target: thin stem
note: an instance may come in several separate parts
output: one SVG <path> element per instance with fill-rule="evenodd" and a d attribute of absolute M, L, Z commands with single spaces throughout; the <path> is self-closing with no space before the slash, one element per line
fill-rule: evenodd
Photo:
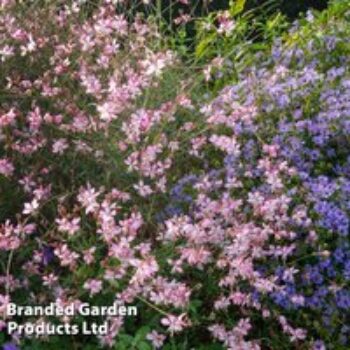
<path fill-rule="evenodd" d="M 6 270 L 6 295 L 9 295 L 9 291 L 10 287 L 9 279 L 11 267 L 14 251 L 15 250 L 11 250 L 8 258 Z"/>
<path fill-rule="evenodd" d="M 149 301 L 142 297 L 138 296 L 135 297 L 138 299 L 149 306 L 150 307 L 155 310 L 162 314 L 162 315 L 166 316 L 170 315 L 167 312 L 159 308 L 155 305 L 149 302 Z"/>

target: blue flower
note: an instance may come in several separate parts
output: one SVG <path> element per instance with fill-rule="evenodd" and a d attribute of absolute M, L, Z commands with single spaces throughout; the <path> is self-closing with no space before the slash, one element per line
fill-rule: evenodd
<path fill-rule="evenodd" d="M 55 256 L 52 248 L 48 246 L 44 246 L 42 253 L 42 264 L 45 266 L 49 264 L 54 258 Z"/>
<path fill-rule="evenodd" d="M 339 308 L 348 310 L 350 307 L 350 292 L 347 290 L 343 289 L 341 290 L 336 292 L 335 299 L 336 303 Z"/>
<path fill-rule="evenodd" d="M 350 260 L 347 260 L 344 265 L 344 269 L 343 273 L 344 277 L 346 280 L 350 280 Z"/>
<path fill-rule="evenodd" d="M 9 343 L 5 343 L 2 348 L 4 350 L 20 350 L 20 348 L 12 342 L 7 342 Z"/>

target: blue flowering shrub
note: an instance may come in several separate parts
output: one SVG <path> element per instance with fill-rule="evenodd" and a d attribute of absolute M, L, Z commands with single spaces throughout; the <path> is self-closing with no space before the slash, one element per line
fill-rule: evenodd
<path fill-rule="evenodd" d="M 233 134 L 242 139 L 242 153 L 238 156 L 227 154 L 220 169 L 212 170 L 204 175 L 215 192 L 215 182 L 230 188 L 241 172 L 244 191 L 233 194 L 243 199 L 245 191 L 261 191 L 266 194 L 271 190 L 271 184 L 278 180 L 273 178 L 273 168 L 270 168 L 272 180 L 268 184 L 261 180 L 262 172 L 257 163 L 265 147 L 272 155 L 293 168 L 285 187 L 286 194 L 289 198 L 291 215 L 289 223 L 295 230 L 291 245 L 284 244 L 285 254 L 277 250 L 267 262 L 259 259 L 254 263 L 261 276 L 275 276 L 275 289 L 262 293 L 254 288 L 250 290 L 252 298 L 261 306 L 265 305 L 267 314 L 276 313 L 279 324 L 285 334 L 289 334 L 290 345 L 282 342 L 270 322 L 270 339 L 261 340 L 266 347 L 276 349 L 304 348 L 302 344 L 292 346 L 296 339 L 310 339 L 309 346 L 315 349 L 348 349 L 350 345 L 350 240 L 350 152 L 350 9 L 349 2 L 337 2 L 325 13 L 316 15 L 309 12 L 307 18 L 294 23 L 288 34 L 277 38 L 269 52 L 259 52 L 254 63 L 239 76 L 238 83 L 225 87 L 214 101 L 204 108 L 214 123 L 231 127 Z M 180 180 L 171 192 L 173 216 L 179 214 L 182 204 L 191 202 L 186 186 L 200 183 L 200 177 L 190 174 Z M 256 108 L 254 120 L 234 118 L 235 113 L 241 116 L 238 108 Z M 301 331 L 290 332 L 285 316 Z M 197 204 L 194 200 L 192 208 L 196 216 Z M 218 331 L 216 336 L 224 338 L 223 334 Z M 250 172 L 242 173 L 242 167 Z M 273 145 L 270 149 L 265 144 Z"/>

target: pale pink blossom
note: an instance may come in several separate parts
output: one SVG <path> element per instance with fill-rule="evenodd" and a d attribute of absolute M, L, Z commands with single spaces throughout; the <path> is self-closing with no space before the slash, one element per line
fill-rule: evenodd
<path fill-rule="evenodd" d="M 60 263 L 63 267 L 64 266 L 74 267 L 79 256 L 78 254 L 72 251 L 68 248 L 67 244 L 63 244 L 54 250 L 54 254 L 60 259 Z"/>
<path fill-rule="evenodd" d="M 66 232 L 70 235 L 73 235 L 79 231 L 80 227 L 80 217 L 77 217 L 73 218 L 70 220 L 66 217 L 62 217 L 64 218 L 60 218 L 56 219 L 56 223 L 58 224 L 58 230 L 62 232 Z"/>
<path fill-rule="evenodd" d="M 39 201 L 35 198 L 30 202 L 24 203 L 24 208 L 22 212 L 25 215 L 29 215 L 33 214 L 38 210 L 39 206 Z"/>
<path fill-rule="evenodd" d="M 64 152 L 69 146 L 69 145 L 66 139 L 62 138 L 55 141 L 54 142 L 52 146 L 52 151 L 54 154 L 58 154 L 62 155 Z"/>
<path fill-rule="evenodd" d="M 85 282 L 83 287 L 90 292 L 90 296 L 92 296 L 99 293 L 102 289 L 102 281 L 95 279 L 89 279 L 89 280 Z"/>
<path fill-rule="evenodd" d="M 3 158 L 1 159 L 0 160 L 0 174 L 6 177 L 9 177 L 13 175 L 15 169 L 12 163 L 9 159 Z"/>
<path fill-rule="evenodd" d="M 153 331 L 147 334 L 146 339 L 151 341 L 152 345 L 157 349 L 162 347 L 166 338 L 166 336 L 157 332 L 158 331 L 153 330 Z"/>
<path fill-rule="evenodd" d="M 85 188 L 81 188 L 79 194 L 77 198 L 78 200 L 85 209 L 85 214 L 94 213 L 99 207 L 99 205 L 97 201 L 97 197 L 101 194 L 97 191 L 89 184 Z"/>
<path fill-rule="evenodd" d="M 161 324 L 167 327 L 167 330 L 172 334 L 180 332 L 190 324 L 189 320 L 186 318 L 186 314 L 184 313 L 178 316 L 169 314 L 168 316 L 161 319 Z"/>

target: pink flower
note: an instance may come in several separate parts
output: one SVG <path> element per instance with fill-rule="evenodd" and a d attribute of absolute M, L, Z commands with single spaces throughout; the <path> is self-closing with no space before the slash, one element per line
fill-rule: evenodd
<path fill-rule="evenodd" d="M 296 329 L 291 329 L 290 332 L 291 336 L 290 337 L 291 342 L 294 342 L 300 340 L 304 340 L 306 338 L 307 334 L 307 333 L 304 329 L 298 328 Z"/>
<path fill-rule="evenodd" d="M 210 138 L 210 142 L 223 151 L 224 151 L 229 154 L 236 155 L 240 154 L 240 148 L 238 143 L 235 137 L 212 135 Z"/>
<path fill-rule="evenodd" d="M 77 198 L 78 200 L 82 205 L 85 209 L 85 213 L 87 214 L 96 212 L 96 211 L 99 207 L 99 205 L 96 200 L 100 193 L 95 190 L 89 183 L 86 188 L 81 188 L 79 194 Z"/>
<path fill-rule="evenodd" d="M 230 34 L 234 29 L 236 25 L 235 26 L 235 22 L 231 19 L 230 20 L 230 15 L 228 11 L 226 11 L 220 15 L 218 19 L 219 20 L 219 24 L 218 33 L 222 33 L 226 35 Z"/>
<path fill-rule="evenodd" d="M 13 165 L 8 159 L 4 158 L 0 159 L 0 174 L 6 176 L 4 177 L 9 177 L 13 175 L 14 169 L 15 169 Z"/>
<path fill-rule="evenodd" d="M 0 60 L 3 62 L 5 62 L 7 58 L 8 58 L 15 55 L 14 47 L 12 46 L 10 46 L 6 44 L 0 48 Z"/>
<path fill-rule="evenodd" d="M 139 260 L 137 259 L 131 261 L 131 264 L 136 267 L 136 271 L 132 279 L 131 278 L 131 283 L 135 282 L 142 283 L 146 280 L 150 278 L 158 271 L 159 267 L 157 262 L 154 257 L 150 256 L 143 260 Z"/>
<path fill-rule="evenodd" d="M 192 248 L 183 248 L 181 252 L 181 259 L 186 260 L 189 265 L 197 265 L 200 269 L 204 264 L 209 263 L 211 254 L 208 250 L 201 246 L 202 247 Z"/>
<path fill-rule="evenodd" d="M 139 213 L 133 212 L 129 218 L 121 221 L 120 220 L 119 224 L 121 227 L 123 232 L 129 235 L 134 236 L 136 235 L 138 231 L 142 226 L 144 222 L 141 214 Z"/>
<path fill-rule="evenodd" d="M 181 332 L 185 327 L 189 326 L 190 322 L 186 319 L 186 314 L 184 313 L 178 316 L 172 315 L 171 314 L 166 317 L 161 319 L 161 324 L 165 326 L 167 326 L 169 332 L 172 334 L 179 332 Z"/>
<path fill-rule="evenodd" d="M 59 231 L 66 232 L 70 235 L 74 235 L 75 233 L 79 231 L 80 227 L 80 220 L 82 220 L 78 217 L 74 218 L 70 220 L 68 218 L 64 217 L 60 219 L 56 219 L 56 223 L 59 225 L 58 228 Z"/>
<path fill-rule="evenodd" d="M 73 252 L 68 248 L 67 244 L 64 244 L 54 250 L 54 253 L 60 260 L 61 265 L 64 266 L 74 267 L 75 264 L 77 259 L 79 258 L 79 255 L 77 253 Z"/>
<path fill-rule="evenodd" d="M 16 115 L 17 115 L 14 108 L 11 108 L 8 112 L 2 115 L 0 115 L 0 127 L 5 127 L 9 125 L 13 125 L 15 123 Z M 0 54 L 1 56 L 1 52 Z"/>
<path fill-rule="evenodd" d="M 81 78 L 82 84 L 85 88 L 87 93 L 95 95 L 100 93 L 101 89 L 101 84 L 97 77 L 93 75 L 82 75 Z"/>
<path fill-rule="evenodd" d="M 25 215 L 30 215 L 36 212 L 39 207 L 39 203 L 37 199 L 35 198 L 31 201 L 33 202 L 25 203 L 24 204 L 24 208 L 22 212 Z"/>
<path fill-rule="evenodd" d="M 0 294 L 0 315 L 6 316 L 7 306 L 10 302 L 10 296 L 8 295 L 4 295 Z"/>
<path fill-rule="evenodd" d="M 115 119 L 117 119 L 117 115 L 118 109 L 115 104 L 115 103 L 110 102 L 106 102 L 101 105 L 98 105 L 97 107 L 97 111 L 99 112 L 101 120 L 103 121 L 110 122 Z"/>
<path fill-rule="evenodd" d="M 28 37 L 28 43 L 27 41 L 26 45 L 21 45 L 21 54 L 22 56 L 26 56 L 29 53 L 34 52 L 37 48 L 37 44 L 33 38 L 32 34 L 30 34 L 26 37 Z"/>
<path fill-rule="evenodd" d="M 117 335 L 118 335 L 119 331 L 123 324 L 123 320 L 122 318 L 118 316 L 118 317 L 109 318 L 108 321 L 109 321 L 109 325 L 108 334 L 104 336 L 99 336 L 100 341 L 103 346 L 107 346 L 111 348 L 115 343 Z"/>
<path fill-rule="evenodd" d="M 29 123 L 30 129 L 33 131 L 38 131 L 42 123 L 43 119 L 39 107 L 35 107 L 33 111 L 29 112 L 27 116 L 27 120 Z"/>
<path fill-rule="evenodd" d="M 153 193 L 153 192 L 152 188 L 148 185 L 145 185 L 143 181 L 141 180 L 138 184 L 133 186 L 137 191 L 141 197 L 146 197 Z"/>
<path fill-rule="evenodd" d="M 146 339 L 147 339 L 151 341 L 153 346 L 157 349 L 162 347 L 166 338 L 166 336 L 157 332 L 158 331 L 153 330 L 153 331 L 148 334 L 147 333 Z"/>
<path fill-rule="evenodd" d="M 251 328 L 252 328 L 249 318 L 245 318 L 247 319 L 242 319 L 238 322 L 237 326 L 234 327 L 233 331 L 237 337 L 242 337 L 246 336 Z"/>
<path fill-rule="evenodd" d="M 92 297 L 94 295 L 98 293 L 102 290 L 102 281 L 95 279 L 89 279 L 89 280 L 85 282 L 83 287 L 90 292 L 90 296 Z"/>
<path fill-rule="evenodd" d="M 145 69 L 145 72 L 146 76 L 160 76 L 166 66 L 172 61 L 172 57 L 170 53 L 165 53 L 167 54 L 158 53 L 160 54 L 152 54 L 150 58 L 143 61 L 142 60 L 142 65 Z"/>
<path fill-rule="evenodd" d="M 64 152 L 69 146 L 67 140 L 63 138 L 56 140 L 53 144 L 52 148 L 52 152 L 55 154 L 60 154 L 61 156 Z"/>
<path fill-rule="evenodd" d="M 227 333 L 224 326 L 217 324 L 211 325 L 213 326 L 208 327 L 209 331 L 211 332 L 214 337 L 223 342 L 227 336 Z"/>
<path fill-rule="evenodd" d="M 21 242 L 19 234 L 23 232 L 18 230 L 19 226 L 16 228 L 11 224 L 9 220 L 6 220 L 5 223 L 0 225 L 0 250 L 8 250 L 17 249 L 20 245 Z"/>
<path fill-rule="evenodd" d="M 43 285 L 50 287 L 51 287 L 58 281 L 58 277 L 55 274 L 51 273 L 47 275 L 44 275 L 43 278 Z"/>
<path fill-rule="evenodd" d="M 94 254 L 96 250 L 96 248 L 94 247 L 90 247 L 92 248 L 83 251 L 83 258 L 86 264 L 88 264 L 88 265 L 94 262 Z"/>
<path fill-rule="evenodd" d="M 263 147 L 263 151 L 268 154 L 271 158 L 273 158 L 277 157 L 279 149 L 279 146 L 277 145 L 268 145 L 264 144 Z"/>
<path fill-rule="evenodd" d="M 176 282 L 175 280 L 169 281 L 161 277 L 157 277 L 154 283 L 154 291 L 150 291 L 150 298 L 154 303 L 159 304 L 168 305 L 172 305 L 178 308 L 182 307 L 186 307 L 189 303 L 191 291 L 184 283 Z"/>

